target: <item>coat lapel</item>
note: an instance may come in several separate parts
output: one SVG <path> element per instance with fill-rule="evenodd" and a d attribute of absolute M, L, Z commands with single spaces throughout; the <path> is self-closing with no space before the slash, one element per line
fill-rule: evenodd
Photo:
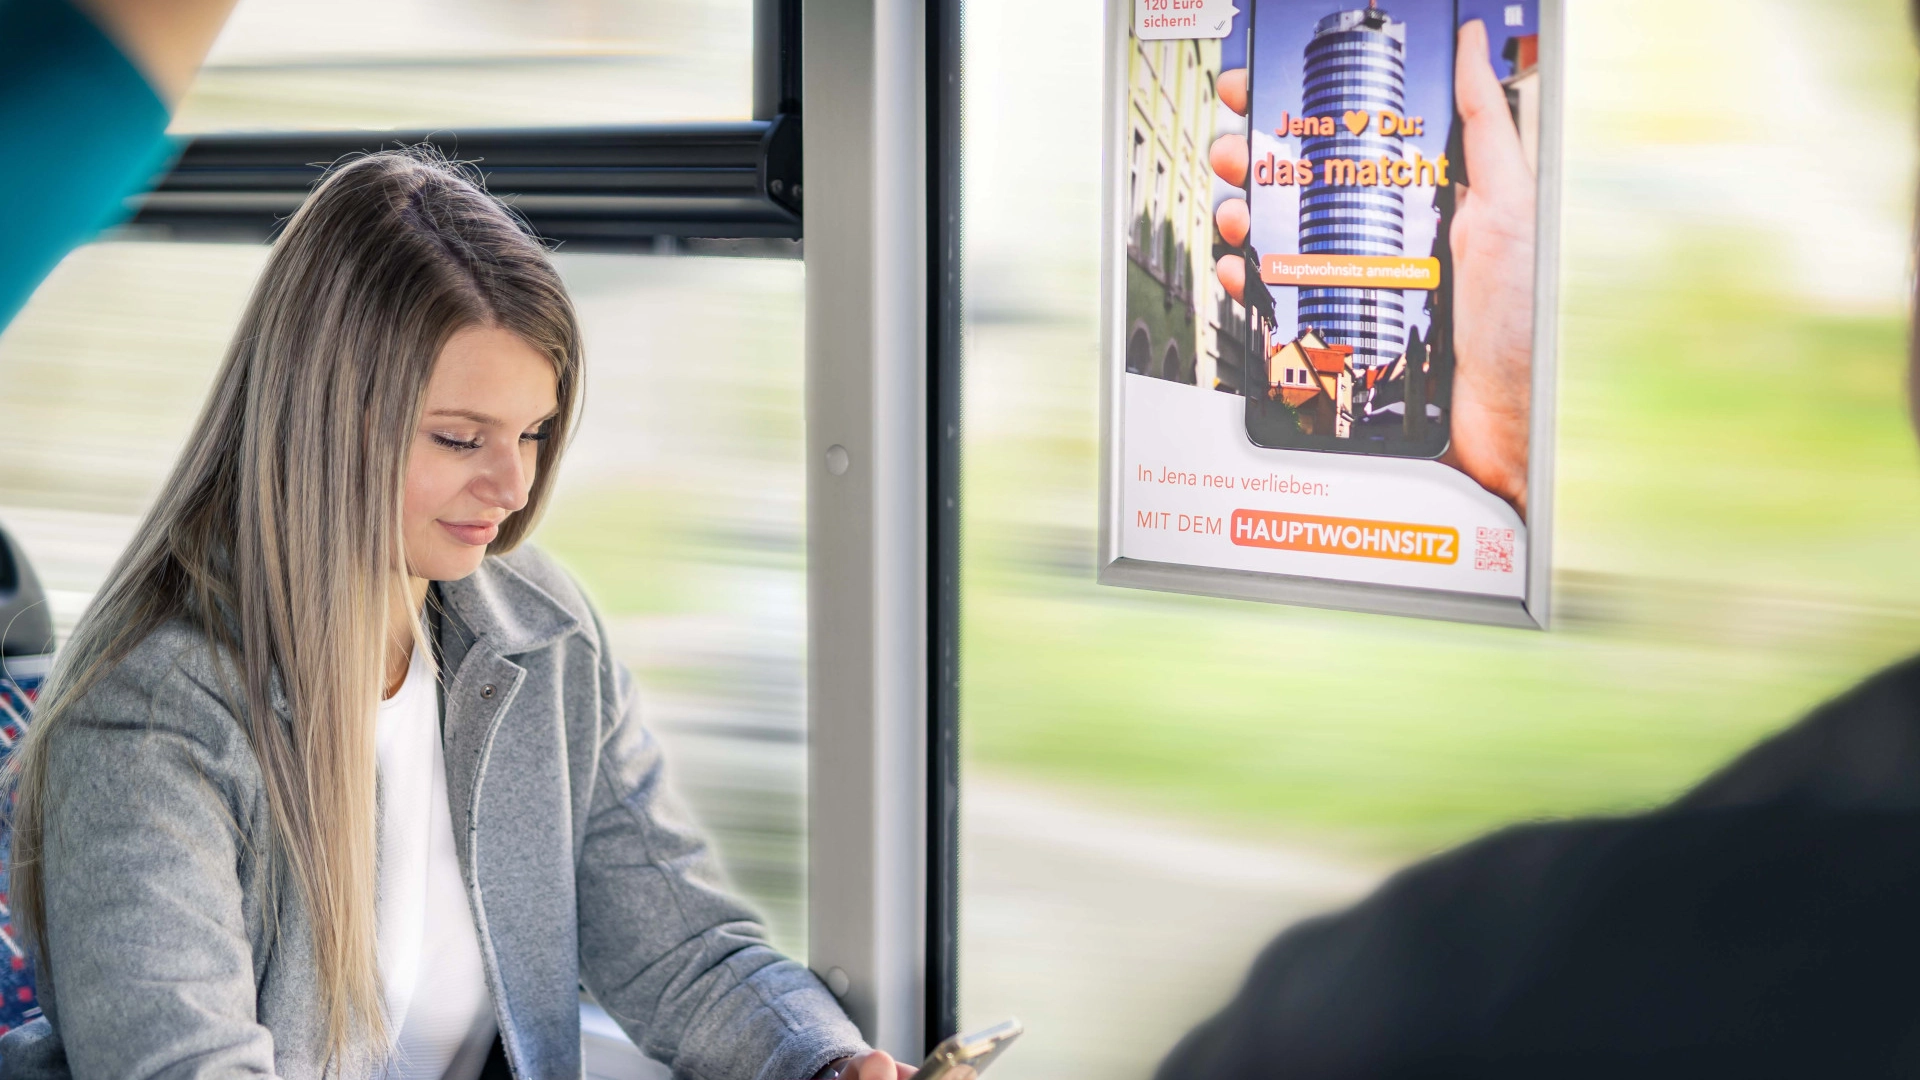
<path fill-rule="evenodd" d="M 519 1075 L 571 1074 L 578 1071 L 578 1031 L 554 1032 L 548 1016 L 557 1005 L 576 1022 L 577 973 L 545 972 L 548 964 L 526 962 L 564 947 L 569 967 L 577 957 L 556 938 L 572 911 L 571 847 L 565 840 L 571 815 L 553 646 L 580 629 L 579 621 L 542 589 L 499 560 L 490 557 L 473 576 L 435 586 L 442 614 L 437 637 L 442 663 L 446 781 L 454 834 L 503 1038 Z M 529 694 L 529 669 L 538 672 Z"/>
<path fill-rule="evenodd" d="M 471 875 L 473 810 L 484 771 L 486 754 L 496 730 L 519 691 L 526 669 L 509 659 L 547 648 L 581 628 L 578 620 L 541 588 L 496 558 L 488 558 L 478 571 L 464 579 L 436 583 L 435 591 L 441 615 L 439 640 L 444 709 L 444 733 L 449 801 L 464 871 Z"/>

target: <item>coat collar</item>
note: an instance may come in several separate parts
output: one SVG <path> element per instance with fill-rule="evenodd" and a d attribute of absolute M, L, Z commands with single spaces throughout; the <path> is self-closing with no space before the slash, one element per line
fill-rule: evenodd
<path fill-rule="evenodd" d="M 495 653 L 504 656 L 529 652 L 551 644 L 581 629 L 580 620 L 544 589 L 499 557 L 489 557 L 468 577 L 435 584 L 444 608 L 475 642 L 485 642 Z"/>

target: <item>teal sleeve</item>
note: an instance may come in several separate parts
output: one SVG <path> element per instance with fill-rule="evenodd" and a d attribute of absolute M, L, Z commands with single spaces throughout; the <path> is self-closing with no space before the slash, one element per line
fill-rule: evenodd
<path fill-rule="evenodd" d="M 0 0 L 0 329 L 4 329 L 46 275 L 71 250 L 128 215 L 127 197 L 149 185 L 171 157 L 167 109 L 146 80 L 114 43 L 68 0 Z"/>

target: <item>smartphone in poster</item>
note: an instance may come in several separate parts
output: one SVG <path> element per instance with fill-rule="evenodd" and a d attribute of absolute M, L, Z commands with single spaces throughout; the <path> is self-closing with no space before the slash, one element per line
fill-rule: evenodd
<path fill-rule="evenodd" d="M 1109 9 L 1101 581 L 1116 584 L 1536 627 L 1547 623 L 1559 123 L 1560 0 L 1231 0 L 1186 0 L 1114 0 Z"/>

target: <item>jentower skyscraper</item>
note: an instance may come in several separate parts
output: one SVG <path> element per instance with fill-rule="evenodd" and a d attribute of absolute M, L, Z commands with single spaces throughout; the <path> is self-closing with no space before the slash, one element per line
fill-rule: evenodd
<path fill-rule="evenodd" d="M 1302 116 L 1333 116 L 1335 134 L 1303 138 L 1300 152 L 1319 169 L 1334 158 L 1361 163 L 1403 156 L 1403 138 L 1379 133 L 1378 115 L 1382 111 L 1405 115 L 1405 25 L 1371 2 L 1366 8 L 1337 12 L 1320 19 L 1305 50 Z M 1398 187 L 1317 183 L 1303 191 L 1300 206 L 1300 249 L 1303 254 L 1402 256 L 1404 203 Z M 1355 373 L 1394 362 L 1405 348 L 1406 332 L 1401 293 L 1396 290 L 1337 288 L 1301 288 L 1297 318 L 1301 331 L 1312 329 L 1330 343 L 1352 346 Z M 1368 123 L 1357 135 L 1343 119 L 1350 113 L 1367 115 Z M 1365 406 L 1358 387 L 1354 403 L 1356 414 Z"/>

